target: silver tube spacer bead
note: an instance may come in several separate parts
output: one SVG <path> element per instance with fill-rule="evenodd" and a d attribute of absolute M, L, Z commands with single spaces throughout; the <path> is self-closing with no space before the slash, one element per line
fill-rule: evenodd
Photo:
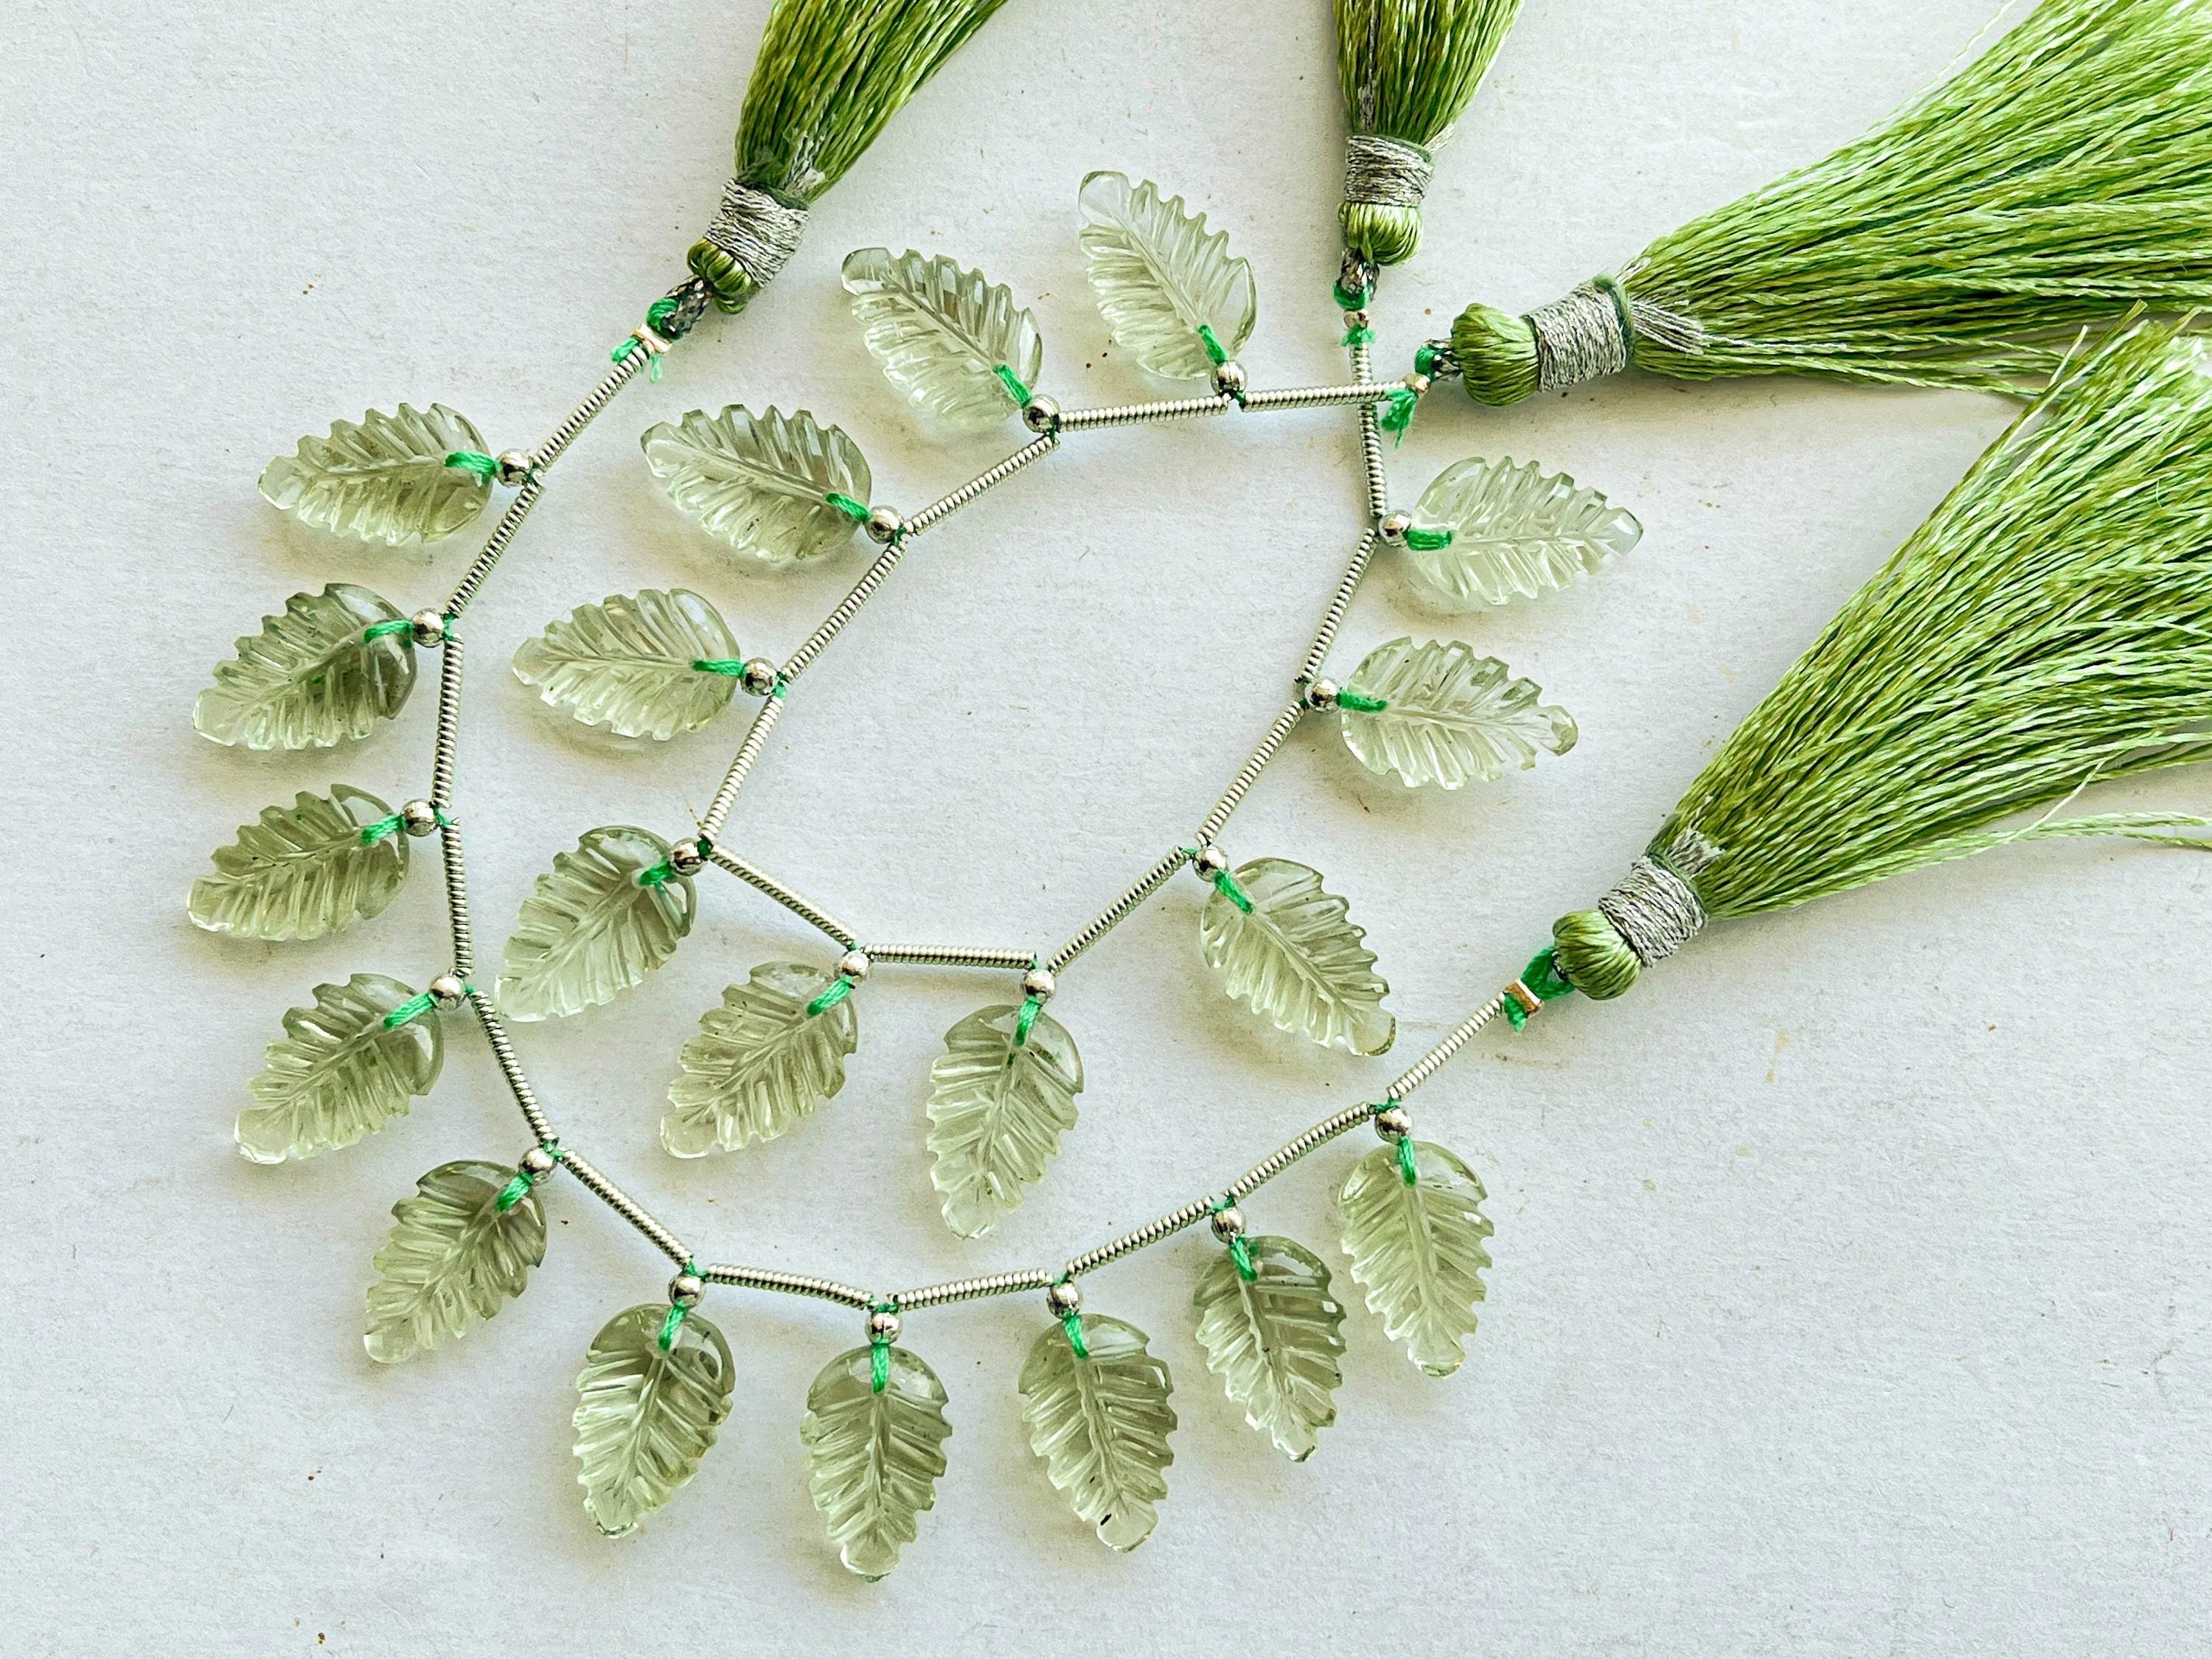
<path fill-rule="evenodd" d="M 1411 515 L 1402 511 L 1394 511 L 1384 515 L 1377 523 L 1377 533 L 1385 543 L 1394 546 L 1401 546 L 1404 544 L 1407 533 L 1412 524 Z"/>
<path fill-rule="evenodd" d="M 1211 1227 L 1215 1237 L 1224 1243 L 1242 1236 L 1245 1228 L 1245 1223 L 1240 1209 L 1233 1204 L 1213 1212 L 1211 1218 Z"/>
<path fill-rule="evenodd" d="M 442 645 L 446 639 L 447 619 L 444 613 L 434 609 L 427 609 L 415 614 L 410 619 L 411 639 L 417 647 L 434 648 Z"/>
<path fill-rule="evenodd" d="M 1082 1302 L 1081 1291 L 1072 1279 L 1048 1286 L 1047 1292 L 1048 1305 L 1054 1317 L 1060 1318 L 1079 1310 Z"/>
<path fill-rule="evenodd" d="M 1040 965 L 1032 967 L 1024 975 L 1021 985 L 1024 996 L 1042 1000 L 1049 999 L 1056 989 L 1056 978 L 1050 970 Z"/>
<path fill-rule="evenodd" d="M 1373 1123 L 1377 1135 L 1386 1141 L 1395 1142 L 1411 1134 L 1412 1127 L 1409 1114 L 1401 1107 L 1393 1106 L 1374 1114 Z"/>
<path fill-rule="evenodd" d="M 1230 861 L 1218 848 L 1210 842 L 1200 848 L 1194 861 L 1194 868 L 1200 877 L 1209 880 L 1230 869 Z"/>
<path fill-rule="evenodd" d="M 857 983 L 865 980 L 872 969 L 872 960 L 864 949 L 854 947 L 840 957 L 836 966 L 836 975 Z"/>
<path fill-rule="evenodd" d="M 1246 389 L 1247 377 L 1242 366 L 1232 360 L 1214 366 L 1212 373 L 1213 384 L 1217 393 L 1233 397 L 1240 394 Z"/>
<path fill-rule="evenodd" d="M 764 658 L 752 658 L 744 662 L 739 680 L 744 690 L 752 696 L 767 696 L 774 691 L 780 678 L 777 665 Z"/>
<path fill-rule="evenodd" d="M 402 827 L 409 836 L 420 838 L 434 834 L 439 827 L 439 813 L 434 805 L 427 799 L 416 799 L 404 803 L 399 811 Z"/>
<path fill-rule="evenodd" d="M 674 1305 L 688 1309 L 696 1305 L 703 1293 L 703 1283 L 700 1277 L 687 1271 L 677 1274 L 670 1282 L 668 1289 L 669 1300 Z"/>
<path fill-rule="evenodd" d="M 1334 706 L 1340 689 L 1334 682 L 1324 677 L 1317 677 L 1307 684 L 1303 700 L 1310 708 L 1321 709 Z"/>
<path fill-rule="evenodd" d="M 867 1323 L 867 1332 L 871 1343 L 895 1343 L 900 1336 L 902 1328 L 901 1317 L 896 1312 L 888 1310 L 877 1310 L 870 1313 Z"/>
<path fill-rule="evenodd" d="M 1060 410 L 1056 401 L 1049 397 L 1034 396 L 1021 410 L 1024 425 L 1031 432 L 1041 435 L 1057 429 L 1060 417 Z"/>
<path fill-rule="evenodd" d="M 466 986 L 459 977 L 451 975 L 443 975 L 433 979 L 426 988 L 438 1007 L 447 1010 L 456 1007 L 466 998 Z"/>
<path fill-rule="evenodd" d="M 696 840 L 687 838 L 672 843 L 668 853 L 668 866 L 678 874 L 688 876 L 696 874 L 704 868 L 708 860 L 707 855 Z"/>
<path fill-rule="evenodd" d="M 501 484 L 509 487 L 518 487 L 526 482 L 533 471 L 533 463 L 529 453 L 511 448 L 497 456 L 497 479 Z"/>
<path fill-rule="evenodd" d="M 898 537 L 904 528 L 905 521 L 902 514 L 888 506 L 878 506 L 872 508 L 865 525 L 866 532 L 872 540 L 880 544 L 888 544 Z"/>
<path fill-rule="evenodd" d="M 532 1146 L 522 1155 L 519 1166 L 522 1171 L 536 1180 L 551 1173 L 556 1166 L 556 1160 L 540 1146 Z"/>

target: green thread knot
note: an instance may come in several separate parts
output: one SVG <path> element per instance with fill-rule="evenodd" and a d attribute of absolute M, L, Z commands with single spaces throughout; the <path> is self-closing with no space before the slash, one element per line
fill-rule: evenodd
<path fill-rule="evenodd" d="M 362 635 L 363 643 L 372 643 L 378 639 L 395 635 L 411 634 L 413 624 L 410 620 L 404 618 L 392 618 L 371 624 L 365 628 Z"/>
<path fill-rule="evenodd" d="M 1376 337 L 1373 331 L 1370 327 L 1361 325 L 1348 330 L 1340 343 L 1347 348 L 1372 344 Z"/>
<path fill-rule="evenodd" d="M 1425 376 L 1431 375 L 1442 355 L 1438 345 L 1433 343 L 1425 343 L 1416 350 L 1414 362 L 1415 371 Z"/>
<path fill-rule="evenodd" d="M 436 1000 L 429 992 L 424 992 L 409 999 L 384 1016 L 381 1023 L 385 1030 L 395 1030 L 418 1018 L 436 1006 Z M 472 991 L 472 987 L 464 988 Z"/>
<path fill-rule="evenodd" d="M 690 666 L 695 672 L 734 678 L 741 678 L 744 671 L 744 662 L 736 659 L 699 659 L 691 660 Z"/>
<path fill-rule="evenodd" d="M 670 863 L 665 860 L 639 872 L 636 880 L 638 885 L 659 890 L 665 887 L 677 874 Z"/>
<path fill-rule="evenodd" d="M 1554 947 L 1547 947 L 1532 958 L 1520 976 L 1520 983 L 1537 998 L 1540 1004 L 1547 1004 L 1574 994 L 1576 988 L 1559 969 Z M 1504 1005 L 1506 1018 L 1516 1030 L 1523 1030 L 1532 1012 L 1508 992 Z"/>
<path fill-rule="evenodd" d="M 1392 433 L 1397 444 L 1401 446 L 1407 433 L 1410 428 L 1420 395 L 1409 386 L 1401 385 L 1390 389 L 1385 400 L 1388 406 L 1378 418 L 1377 424 L 1382 430 Z"/>
<path fill-rule="evenodd" d="M 445 467 L 472 472 L 487 482 L 495 478 L 499 471 L 499 463 L 495 457 L 483 453 L 465 450 L 448 453 L 444 459 Z"/>
<path fill-rule="evenodd" d="M 1237 881 L 1230 871 L 1224 869 L 1214 873 L 1212 879 L 1216 890 L 1232 902 L 1240 911 L 1247 915 L 1252 914 L 1255 908 L 1253 901 Z"/>
<path fill-rule="evenodd" d="M 1210 362 L 1217 367 L 1228 362 L 1229 354 L 1210 324 L 1200 323 L 1196 331 Z"/>
<path fill-rule="evenodd" d="M 823 501 L 857 524 L 863 523 L 871 516 L 868 505 L 849 496 L 834 491 L 824 494 Z"/>
<path fill-rule="evenodd" d="M 676 1336 L 690 1310 L 680 1304 L 672 1303 L 657 1340 L 657 1346 L 663 1353 L 672 1350 Z"/>
<path fill-rule="evenodd" d="M 1371 301 L 1375 286 L 1370 283 L 1356 290 L 1347 289 L 1340 280 L 1333 284 L 1333 295 L 1340 309 L 1349 311 L 1365 308 Z"/>
<path fill-rule="evenodd" d="M 1396 1158 L 1402 1182 L 1407 1187 L 1417 1185 L 1418 1173 L 1414 1146 L 1412 1135 L 1400 1136 L 1395 1144 Z"/>
<path fill-rule="evenodd" d="M 1372 696 L 1347 688 L 1338 690 L 1334 700 L 1338 707 L 1347 711 L 1372 714 L 1384 712 L 1389 708 L 1389 700 Z"/>
<path fill-rule="evenodd" d="M 1088 1360 L 1090 1354 L 1083 1331 L 1080 1313 L 1077 1310 L 1071 1310 L 1061 1316 L 1060 1322 L 1065 1335 L 1076 1358 L 1079 1360 Z"/>
<path fill-rule="evenodd" d="M 617 365 L 626 364 L 635 351 L 649 349 L 634 334 L 618 343 L 610 353 L 611 360 Z M 657 383 L 661 381 L 663 372 L 659 352 L 651 353 L 647 375 L 651 381 Z"/>
<path fill-rule="evenodd" d="M 680 308 L 680 301 L 672 295 L 665 295 L 651 303 L 646 313 L 646 324 L 657 333 L 661 333 L 665 324 Z"/>
<path fill-rule="evenodd" d="M 1024 999 L 1013 1032 L 1013 1047 L 1018 1048 L 1024 1047 L 1042 1009 L 1042 999 L 1033 996 Z"/>
<path fill-rule="evenodd" d="M 1246 1283 L 1255 1282 L 1258 1275 L 1251 1256 L 1249 1246 L 1242 1235 L 1231 1238 L 1228 1243 L 1228 1249 L 1238 1277 Z"/>
<path fill-rule="evenodd" d="M 1001 363 L 994 367 L 994 373 L 1002 383 L 1018 407 L 1026 407 L 1032 400 L 1031 391 L 1010 366 Z"/>
<path fill-rule="evenodd" d="M 1452 546 L 1455 533 L 1450 527 L 1431 528 L 1409 526 L 1404 533 L 1404 545 L 1410 550 L 1427 552 L 1442 550 Z"/>
<path fill-rule="evenodd" d="M 854 981 L 849 975 L 841 975 L 805 1005 L 805 1013 L 809 1018 L 819 1016 L 843 1001 L 851 994 Z"/>

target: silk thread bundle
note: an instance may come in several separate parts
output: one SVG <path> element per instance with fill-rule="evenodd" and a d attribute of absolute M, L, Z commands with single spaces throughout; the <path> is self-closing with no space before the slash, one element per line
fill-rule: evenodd
<path fill-rule="evenodd" d="M 1000 7 L 1005 0 L 777 0 L 768 21 L 736 137 L 736 169 L 714 223 L 688 252 L 690 267 L 711 287 L 716 305 L 728 313 L 741 310 L 796 248 L 810 205 L 845 174 L 874 140 L 886 122 Z"/>
<path fill-rule="evenodd" d="M 1984 54 L 1844 149 L 1662 237 L 1619 270 L 1522 317 L 1478 302 L 1455 320 L 1450 343 L 1472 398 L 1495 406 L 1629 367 L 1684 380 L 1793 373 L 1846 380 L 2032 392 L 2049 381 L 2078 328 L 2113 325 L 2139 306 L 2178 312 L 2212 302 L 2212 0 L 2046 0 Z"/>
<path fill-rule="evenodd" d="M 1709 920 L 1771 911 L 2012 842 L 2060 836 L 2114 836 L 2203 847 L 2184 831 L 2212 827 L 2212 819 L 2177 813 L 2114 813 L 1990 828 L 2004 817 L 2066 800 L 2089 783 L 2212 757 L 2212 343 L 2170 325 L 2137 321 L 2063 374 L 1840 613 L 1701 771 L 1625 883 L 1602 902 L 1555 923 L 1553 953 L 1567 983 L 1597 1000 L 1617 996 Z"/>
<path fill-rule="evenodd" d="M 1479 88 L 1519 9 L 1520 0 L 1336 0 L 1340 77 L 1349 125 L 1346 191 L 1339 217 L 1347 250 L 1381 266 L 1403 263 L 1419 249 L 1422 226 L 1421 205 L 1434 155 Z"/>

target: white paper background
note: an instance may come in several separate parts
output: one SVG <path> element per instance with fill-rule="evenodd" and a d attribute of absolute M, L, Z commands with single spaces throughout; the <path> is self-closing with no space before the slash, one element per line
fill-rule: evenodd
<path fill-rule="evenodd" d="M 1153 1333 L 1180 1385 L 1172 1496 L 1141 1553 L 1101 1549 L 1049 1489 L 1022 1443 L 1013 1388 L 1032 1298 L 915 1316 L 910 1340 L 954 1394 L 951 1472 L 895 1577 L 851 1580 L 821 1542 L 796 1440 L 814 1370 L 859 1336 L 858 1319 L 823 1304 L 717 1293 L 738 1359 L 737 1413 L 698 1480 L 644 1536 L 611 1547 L 590 1529 L 568 1452 L 571 1381 L 589 1334 L 665 1265 L 571 1186 L 554 1189 L 552 1250 L 523 1302 L 461 1346 L 395 1372 L 372 1365 L 356 1339 L 386 1208 L 423 1168 L 525 1142 L 481 1044 L 459 1029 L 435 1096 L 374 1141 L 342 1156 L 270 1170 L 232 1150 L 228 1122 L 282 1010 L 320 981 L 374 967 L 418 982 L 444 965 L 433 860 L 380 920 L 331 941 L 241 946 L 198 934 L 181 913 L 188 881 L 232 826 L 297 788 L 348 780 L 393 799 L 427 780 L 433 698 L 343 754 L 257 758 L 197 738 L 187 711 L 209 666 L 284 594 L 356 579 L 413 608 L 441 595 L 469 554 L 465 538 L 422 555 L 337 546 L 281 520 L 252 491 L 258 469 L 304 432 L 403 399 L 444 399 L 526 444 L 593 380 L 713 209 L 765 0 L 434 5 L 424 0 L 151 6 L 18 0 L 0 22 L 12 1006 L 1 1277 L 0 1649 L 31 1655 L 1415 1651 L 1557 1655 L 2176 1655 L 2212 1639 L 2199 864 L 2113 845 L 2039 846 L 1718 928 L 1632 996 L 1478 1043 L 1418 1099 L 1423 1131 L 1455 1146 L 1492 1194 L 1497 1267 L 1474 1357 L 1457 1377 L 1413 1371 L 1359 1312 L 1337 1425 L 1293 1468 L 1242 1427 L 1189 1334 L 1189 1287 L 1213 1246 L 1199 1231 L 1105 1274 L 1091 1297 Z M 1571 756 L 1462 797 L 1407 794 L 1369 778 L 1320 724 L 1293 741 L 1234 824 L 1238 855 L 1311 861 L 1349 895 L 1395 988 L 1398 1052 L 1366 1063 L 1273 1041 L 1215 994 L 1194 943 L 1200 889 L 1180 880 L 1071 975 L 1054 1012 L 1079 1036 L 1091 1085 L 1048 1182 L 981 1245 L 951 1241 L 934 1218 L 920 1146 L 921 1085 L 939 1034 L 1002 980 L 885 971 L 864 997 L 865 1048 L 834 1108 L 786 1142 L 679 1166 L 658 1151 L 656 1113 L 676 1049 L 720 987 L 751 963 L 822 947 L 736 883 L 702 883 L 703 917 L 677 962 L 618 1007 L 520 1035 L 528 1065 L 564 1129 L 708 1254 L 894 1285 L 1054 1259 L 1218 1183 L 1299 1126 L 1375 1091 L 1618 873 L 1711 748 L 2000 428 L 2005 411 L 1966 396 L 1614 383 L 1499 416 L 1447 390 L 1391 465 L 1401 496 L 1469 453 L 1534 457 L 1613 493 L 1649 526 L 1644 546 L 1596 580 L 1460 630 L 1534 677 L 1582 722 Z M 1245 357 L 1258 385 L 1336 376 L 1330 273 L 1339 161 L 1333 44 L 1323 0 L 1012 2 L 815 213 L 805 250 L 751 315 L 715 319 L 565 463 L 471 620 L 461 804 L 486 947 L 493 953 L 537 872 L 602 821 L 678 830 L 720 772 L 734 722 L 648 754 L 614 754 L 564 731 L 503 671 L 526 633 L 576 604 L 639 586 L 687 584 L 714 596 L 749 647 L 781 653 L 831 605 L 856 560 L 777 584 L 734 577 L 659 496 L 635 434 L 689 407 L 805 405 L 847 424 L 876 464 L 879 498 L 915 504 L 980 470 L 1006 442 L 918 439 L 857 343 L 835 283 L 853 246 L 885 243 L 958 254 L 1033 296 L 1069 402 L 1142 391 L 1103 350 L 1073 241 L 1084 172 L 1122 167 L 1187 194 L 1252 258 L 1263 319 Z M 1356 526 L 1349 417 L 1281 416 L 1077 441 L 931 538 L 795 696 L 733 824 L 749 854 L 869 933 L 1048 947 L 1185 835 L 1280 698 Z M 1478 296 L 1524 307 L 1848 137 L 1939 71 L 1984 21 L 1990 0 L 1534 0 L 1440 170 L 1419 262 L 1387 282 L 1376 308 L 1395 366 Z M 1328 1191 L 1361 1142 L 1326 1152 L 1250 1208 L 1255 1223 L 1328 1248 Z M 1445 632 L 1379 567 L 1339 666 L 1399 631 Z M 2204 780 L 2157 779 L 2116 797 L 2208 807 Z"/>

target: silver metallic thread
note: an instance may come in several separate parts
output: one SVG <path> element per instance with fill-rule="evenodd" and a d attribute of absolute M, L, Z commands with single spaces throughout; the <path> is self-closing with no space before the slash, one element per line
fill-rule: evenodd
<path fill-rule="evenodd" d="M 1012 949 L 975 949 L 902 944 L 866 946 L 867 954 L 874 962 L 949 968 L 1021 970 L 1030 968 L 1036 958 L 1032 951 Z"/>
<path fill-rule="evenodd" d="M 1164 856 L 1042 964 L 1047 970 L 1057 975 L 1131 914 L 1164 884 L 1187 862 L 1189 855 L 1179 847 Z"/>
<path fill-rule="evenodd" d="M 711 861 L 772 899 L 846 949 L 854 948 L 860 943 L 859 935 L 766 872 L 716 845 L 708 854 Z"/>
<path fill-rule="evenodd" d="M 1226 394 L 1139 404 L 1121 405 L 1062 410 L 1057 428 L 1063 433 L 1102 429 L 1221 414 L 1237 407 L 1236 400 Z"/>
<path fill-rule="evenodd" d="M 726 181 L 719 209 L 702 238 L 731 257 L 757 286 L 765 287 L 787 262 L 800 243 L 808 217 L 805 209 L 791 207 L 767 192 L 734 179 Z"/>
<path fill-rule="evenodd" d="M 1465 1018 L 1458 1026 L 1391 1085 L 1385 1094 L 1393 1103 L 1401 1100 L 1437 1073 L 1455 1054 L 1502 1012 L 1508 996 L 1503 990 Z"/>
<path fill-rule="evenodd" d="M 1346 139 L 1344 199 L 1350 202 L 1411 208 L 1420 207 L 1433 174 L 1433 157 L 1422 147 L 1370 133 L 1354 133 Z"/>
<path fill-rule="evenodd" d="M 1379 521 L 1389 510 L 1388 477 L 1376 408 L 1374 404 L 1362 404 L 1359 411 L 1359 442 L 1370 522 Z M 1367 343 L 1358 342 L 1347 348 L 1354 380 L 1364 383 L 1370 380 L 1371 372 L 1371 348 Z"/>
<path fill-rule="evenodd" d="M 785 699 L 772 696 L 763 702 L 708 810 L 700 820 L 700 833 L 712 841 L 719 839 L 727 816 L 744 782 L 782 713 Z"/>
<path fill-rule="evenodd" d="M 877 1300 L 868 1291 L 833 1280 L 786 1272 L 717 1263 L 703 1267 L 699 1277 L 711 1283 L 809 1297 L 835 1302 L 865 1310 Z"/>
<path fill-rule="evenodd" d="M 520 1066 L 503 1022 L 487 994 L 472 989 L 469 992 L 470 1000 L 501 1072 L 534 1137 L 542 1142 L 556 1139 L 554 1128 Z"/>
<path fill-rule="evenodd" d="M 1049 432 L 1041 435 L 984 473 L 912 515 L 907 521 L 905 534 L 908 538 L 918 535 L 1058 447 L 1057 434 Z"/>
<path fill-rule="evenodd" d="M 1263 770 L 1307 711 L 1302 698 L 1293 701 L 1275 719 L 1267 732 L 1196 832 L 1196 839 L 1201 843 L 1212 842 L 1225 825 Z"/>
<path fill-rule="evenodd" d="M 542 478 L 534 475 L 525 482 L 507 507 L 485 544 L 442 607 L 448 617 L 457 619 L 466 610 L 544 490 Z"/>
<path fill-rule="evenodd" d="M 679 1267 L 687 1266 L 694 1258 L 689 1248 L 626 1193 L 573 1149 L 563 1146 L 561 1160 L 582 1185 L 593 1193 Z"/>
<path fill-rule="evenodd" d="M 1318 675 L 1333 647 L 1338 632 L 1361 583 L 1379 538 L 1371 528 L 1364 533 L 1343 575 L 1300 669 L 1300 682 L 1310 682 Z"/>
<path fill-rule="evenodd" d="M 1680 833 L 1660 852 L 1637 857 L 1626 875 L 1596 904 L 1644 967 L 1662 961 L 1692 941 L 1708 918 L 1691 882 L 1718 855 L 1711 842 L 1692 830 Z"/>
<path fill-rule="evenodd" d="M 1242 404 L 1247 412 L 1264 412 L 1354 404 L 1373 405 L 1388 400 L 1395 386 L 1370 384 L 1361 375 L 1353 385 L 1288 388 L 1249 392 Z"/>
<path fill-rule="evenodd" d="M 1558 390 L 1623 371 L 1632 364 L 1634 346 L 1639 339 L 1686 355 L 1704 349 L 1705 331 L 1694 320 L 1664 307 L 1631 296 L 1616 279 L 1599 279 L 1581 284 L 1561 299 L 1526 313 L 1536 341 L 1539 391 Z"/>

